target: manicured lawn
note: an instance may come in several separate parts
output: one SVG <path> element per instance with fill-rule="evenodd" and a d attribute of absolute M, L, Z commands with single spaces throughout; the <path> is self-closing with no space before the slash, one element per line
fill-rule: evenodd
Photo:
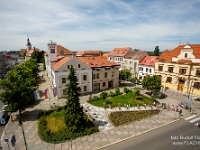
<path fill-rule="evenodd" d="M 107 108 L 109 103 L 113 107 L 117 107 L 119 103 L 121 105 L 119 106 L 124 106 L 125 103 L 126 105 L 130 103 L 130 105 L 131 107 L 139 105 L 142 106 L 144 102 L 147 105 L 154 103 L 152 102 L 154 101 L 149 98 L 145 96 L 141 95 L 139 96 L 143 99 L 141 100 L 136 100 L 136 96 L 137 97 L 134 93 L 130 92 L 129 93 L 121 95 L 120 95 L 113 97 L 105 99 L 100 99 L 92 101 L 89 101 L 89 103 L 95 106 L 104 107 L 104 105 L 105 103 Z"/>
<path fill-rule="evenodd" d="M 77 132 L 71 132 L 67 127 L 64 121 L 64 111 L 66 111 L 62 108 L 59 109 L 47 111 L 45 115 L 42 113 L 41 112 L 38 116 L 38 132 L 41 139 L 42 140 L 49 143 L 57 143 L 64 142 L 68 140 L 73 139 L 94 133 L 99 131 L 97 127 L 95 127 L 92 121 L 88 119 L 88 118 L 86 115 L 84 116 L 86 120 L 86 126 L 84 129 L 84 130 Z"/>
<path fill-rule="evenodd" d="M 64 122 L 64 114 L 63 116 L 64 111 L 63 110 L 59 112 L 55 111 L 51 113 L 49 113 L 46 117 L 47 124 L 47 128 L 52 132 L 56 132 L 62 130 L 64 128 L 66 128 L 66 126 Z"/>

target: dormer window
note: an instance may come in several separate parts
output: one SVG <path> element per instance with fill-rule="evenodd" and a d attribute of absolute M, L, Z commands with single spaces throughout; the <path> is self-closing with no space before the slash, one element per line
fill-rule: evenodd
<path fill-rule="evenodd" d="M 188 53 L 185 53 L 185 58 L 187 58 L 188 57 Z"/>

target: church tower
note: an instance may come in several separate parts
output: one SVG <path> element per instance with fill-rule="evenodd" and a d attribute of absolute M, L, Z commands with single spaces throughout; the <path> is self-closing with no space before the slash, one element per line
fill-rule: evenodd
<path fill-rule="evenodd" d="M 32 46 L 28 37 L 27 41 L 27 45 L 26 43 L 27 48 L 27 52 L 32 49 Z"/>
<path fill-rule="evenodd" d="M 52 41 L 51 39 L 50 42 L 48 44 L 48 53 L 49 61 L 57 61 L 57 43 Z"/>

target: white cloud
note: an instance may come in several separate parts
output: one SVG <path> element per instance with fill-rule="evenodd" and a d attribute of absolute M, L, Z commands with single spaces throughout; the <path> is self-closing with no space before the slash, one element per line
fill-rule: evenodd
<path fill-rule="evenodd" d="M 70 0 L 66 1 L 46 0 L 41 1 L 37 0 L 33 1 L 15 0 L 11 0 L 7 1 L 0 1 L 0 18 L 1 22 L 0 27 L 0 50 L 22 49 L 26 47 L 26 40 L 27 36 L 30 38 L 32 45 L 41 49 L 46 50 L 47 48 L 47 43 L 50 39 L 74 51 L 86 49 L 100 49 L 105 51 L 109 51 L 116 47 L 130 46 L 133 48 L 149 50 L 153 50 L 157 44 L 161 50 L 176 48 L 181 38 L 183 43 L 189 42 L 192 43 L 199 43 L 200 35 L 200 19 L 199 21 L 200 14 L 198 11 L 200 4 L 198 0 L 188 1 L 177 0 L 173 1 L 158 1 L 154 0 L 148 1 L 136 0 L 132 1 L 118 0 L 113 1 L 109 0 L 75 0 L 77 1 Z"/>

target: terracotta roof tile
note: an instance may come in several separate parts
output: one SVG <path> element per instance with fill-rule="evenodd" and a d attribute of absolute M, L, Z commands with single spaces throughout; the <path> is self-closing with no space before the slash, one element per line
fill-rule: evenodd
<path fill-rule="evenodd" d="M 56 61 L 52 62 L 52 67 L 55 72 L 57 69 L 58 69 L 71 59 L 70 57 L 60 56 L 58 57 L 58 61 Z"/>
<path fill-rule="evenodd" d="M 84 51 L 80 51 L 75 54 L 78 56 L 101 56 L 102 55 L 102 51 L 100 50 L 86 50 Z"/>
<path fill-rule="evenodd" d="M 71 55 L 75 54 L 71 51 L 60 45 L 57 45 L 57 55 L 60 55 L 62 52 L 63 50 L 64 55 Z"/>
<path fill-rule="evenodd" d="M 26 54 L 26 56 L 30 57 L 33 52 L 35 51 L 39 52 L 40 50 L 37 48 L 29 50 Z"/>
<path fill-rule="evenodd" d="M 127 54 L 130 49 L 131 51 L 131 47 L 126 47 L 122 48 L 114 48 L 109 54 L 109 56 L 119 56 L 123 57 Z"/>
<path fill-rule="evenodd" d="M 172 61 L 172 57 L 176 57 L 180 54 L 181 50 L 182 49 L 187 45 L 189 45 L 193 50 L 193 54 L 194 54 L 196 58 L 200 58 L 200 44 L 186 44 L 184 45 L 180 45 L 174 49 L 170 51 L 168 50 L 164 51 L 159 57 L 158 60 L 163 61 Z"/>
<path fill-rule="evenodd" d="M 107 67 L 115 66 L 119 66 L 117 63 L 113 62 L 110 61 L 105 59 L 106 58 L 98 57 L 77 57 L 77 58 L 92 68 Z"/>
<path fill-rule="evenodd" d="M 157 60 L 158 56 L 147 56 L 138 64 L 140 65 L 153 66 L 155 65 L 155 61 Z"/>

